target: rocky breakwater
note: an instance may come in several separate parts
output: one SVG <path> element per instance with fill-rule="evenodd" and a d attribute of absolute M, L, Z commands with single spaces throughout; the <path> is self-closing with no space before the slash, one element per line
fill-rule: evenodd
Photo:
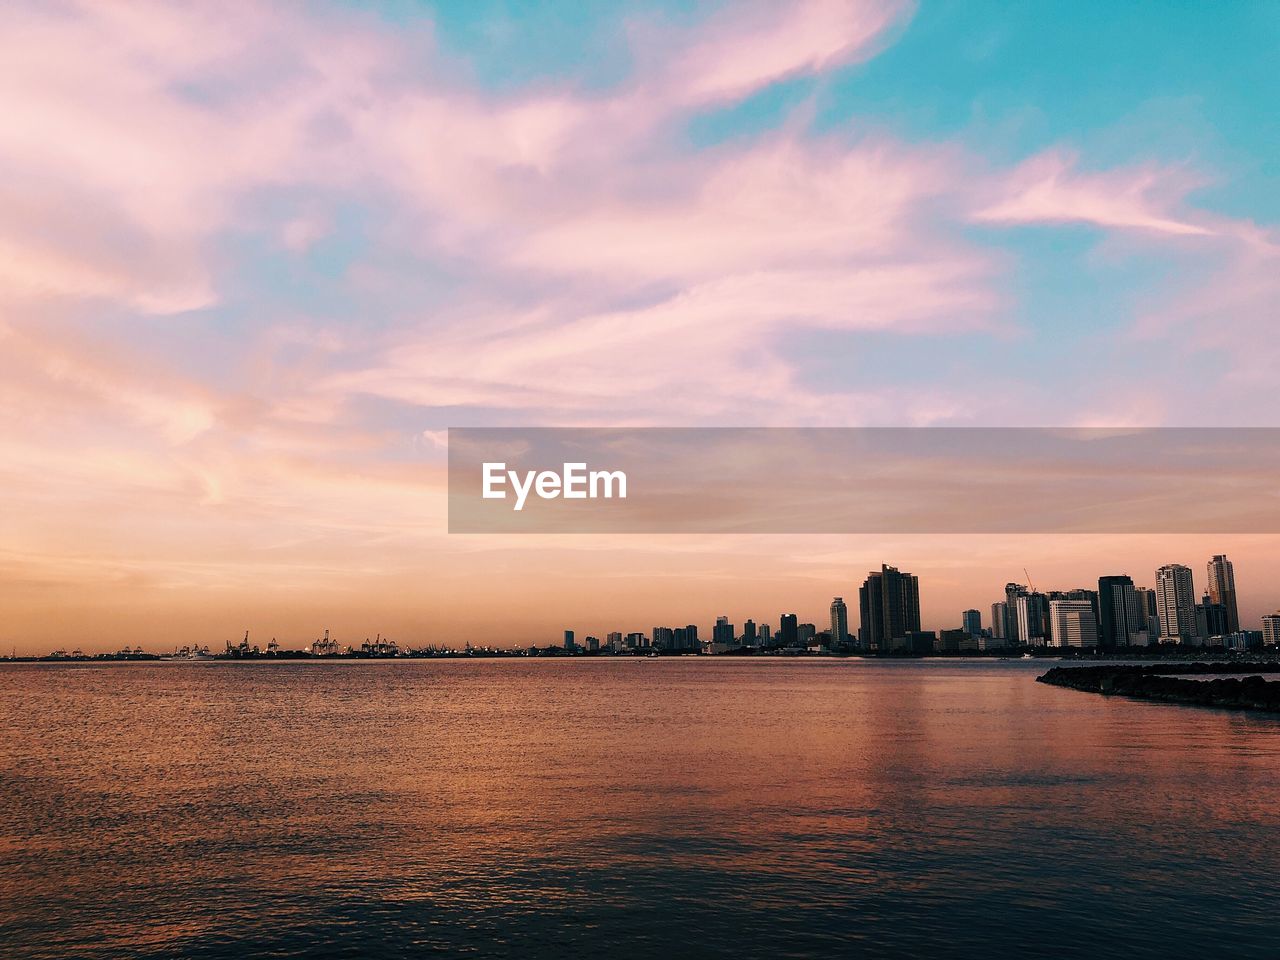
<path fill-rule="evenodd" d="M 1146 665 L 1103 665 L 1076 667 L 1055 667 L 1037 678 L 1038 682 L 1089 692 L 1167 702 L 1224 708 L 1280 712 L 1280 678 L 1269 681 L 1261 675 L 1280 673 L 1280 663 L 1210 663 Z M 1205 675 L 1206 679 L 1197 679 L 1194 675 Z"/>

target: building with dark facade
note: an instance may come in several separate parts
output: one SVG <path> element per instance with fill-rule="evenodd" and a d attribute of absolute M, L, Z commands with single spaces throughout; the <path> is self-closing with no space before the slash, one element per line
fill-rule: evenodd
<path fill-rule="evenodd" d="M 1132 578 L 1126 575 L 1110 575 L 1101 577 L 1098 582 L 1098 643 L 1104 650 L 1127 646 L 1136 642 L 1137 634 L 1148 629 L 1146 613 L 1140 609 L 1139 600 Z"/>
<path fill-rule="evenodd" d="M 781 614 L 777 642 L 784 647 L 796 647 L 799 641 L 798 618 L 795 613 Z"/>
<path fill-rule="evenodd" d="M 831 631 L 831 643 L 838 646 L 846 644 L 849 638 L 847 606 L 842 597 L 834 597 L 830 609 Z"/>
<path fill-rule="evenodd" d="M 1207 565 L 1207 581 L 1206 591 L 1212 603 L 1222 605 L 1226 613 L 1228 629 L 1222 633 L 1234 633 L 1239 631 L 1240 627 L 1233 564 L 1225 555 L 1214 555 Z"/>
<path fill-rule="evenodd" d="M 883 564 L 880 571 L 870 573 L 859 590 L 860 621 L 859 642 L 862 648 L 869 651 L 884 652 L 906 650 L 909 645 L 908 637 L 921 631 L 918 577 Z"/>

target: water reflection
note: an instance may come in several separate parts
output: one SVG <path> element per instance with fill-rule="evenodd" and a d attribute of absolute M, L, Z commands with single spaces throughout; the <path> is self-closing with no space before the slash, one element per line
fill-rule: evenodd
<path fill-rule="evenodd" d="M 425 949 L 492 955 L 736 956 L 913 955 L 968 957 L 1015 950 L 1029 956 L 1199 956 L 1229 943 L 1232 956 L 1273 956 L 1280 929 L 1274 907 L 1280 720 L 1099 697 L 1033 683 L 1036 665 L 1017 663 L 719 661 L 456 662 L 23 666 L 0 669 L 1 769 L 7 817 L 0 829 L 0 936 L 10 956 L 391 956 Z"/>

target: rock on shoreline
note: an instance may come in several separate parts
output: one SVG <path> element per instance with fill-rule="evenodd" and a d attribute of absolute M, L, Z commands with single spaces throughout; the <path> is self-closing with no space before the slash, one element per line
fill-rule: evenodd
<path fill-rule="evenodd" d="M 1196 663 L 1180 665 L 1110 665 L 1079 667 L 1055 667 L 1037 678 L 1038 682 L 1090 692 L 1152 700 L 1223 708 L 1280 712 L 1280 682 L 1269 682 L 1259 674 L 1280 672 L 1280 664 Z M 1219 677 L 1209 680 L 1190 679 L 1184 676 L 1167 676 L 1174 672 L 1181 674 L 1251 674 L 1239 677 Z"/>

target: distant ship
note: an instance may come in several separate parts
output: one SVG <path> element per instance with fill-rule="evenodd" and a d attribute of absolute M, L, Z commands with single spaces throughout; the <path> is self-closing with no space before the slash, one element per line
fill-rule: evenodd
<path fill-rule="evenodd" d="M 212 661 L 216 658 L 211 655 L 207 646 L 192 645 L 194 646 L 185 646 L 180 649 L 175 649 L 173 654 L 162 655 L 160 659 L 176 661 Z"/>

